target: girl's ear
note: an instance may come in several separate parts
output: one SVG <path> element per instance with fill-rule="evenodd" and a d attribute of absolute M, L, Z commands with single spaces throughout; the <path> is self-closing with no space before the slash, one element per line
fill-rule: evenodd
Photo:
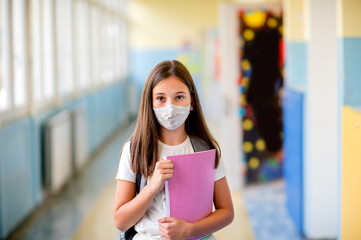
<path fill-rule="evenodd" d="M 192 100 L 190 108 L 191 112 L 194 108 L 194 104 L 193 100 Z"/>

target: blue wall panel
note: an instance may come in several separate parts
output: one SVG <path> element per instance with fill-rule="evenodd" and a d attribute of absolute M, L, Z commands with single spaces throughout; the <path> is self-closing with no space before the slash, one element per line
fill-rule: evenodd
<path fill-rule="evenodd" d="M 87 97 L 87 106 L 90 106 L 87 110 L 88 128 L 88 148 L 90 152 L 93 152 L 96 148 L 98 144 L 97 137 L 97 120 L 98 116 L 96 104 L 97 103 L 96 94 L 92 94 Z"/>
<path fill-rule="evenodd" d="M 361 73 L 361 38 L 353 38 L 343 38 L 343 50 L 344 64 L 343 62 L 344 70 L 344 105 L 361 105 L 361 96 L 360 92 L 361 88 L 361 83 L 360 79 Z"/>
<path fill-rule="evenodd" d="M 296 91 L 289 88 L 285 90 L 285 96 L 283 100 L 283 110 L 284 132 L 284 176 L 286 183 L 286 206 L 293 221 L 300 234 L 303 235 L 303 103 L 304 97 L 302 93 Z"/>
<path fill-rule="evenodd" d="M 91 153 L 113 132 L 116 130 L 119 125 L 127 121 L 129 114 L 129 108 L 127 102 L 128 96 L 127 94 L 128 90 L 128 86 L 127 82 L 123 82 L 112 86 L 108 88 L 105 88 L 86 97 L 87 112 L 88 124 L 88 137 L 89 135 L 88 148 Z"/>
<path fill-rule="evenodd" d="M 42 143 L 43 127 L 50 117 L 62 110 L 67 109 L 71 110 L 78 105 L 84 104 L 87 109 L 88 133 L 88 149 L 90 153 L 97 149 L 106 138 L 122 124 L 127 121 L 129 114 L 129 108 L 127 104 L 128 94 L 128 83 L 125 81 L 121 83 L 116 83 L 92 93 L 71 101 L 64 103 L 64 105 L 42 112 L 35 116 L 31 116 L 9 124 L 0 128 L 0 238 L 6 237 L 13 228 L 21 221 L 38 205 L 43 201 L 42 170 L 42 154 L 43 148 Z"/>
<path fill-rule="evenodd" d="M 142 88 L 149 73 L 153 69 L 155 65 L 162 61 L 176 59 L 180 51 L 179 49 L 164 49 L 152 50 L 132 50 L 130 53 L 130 76 L 131 80 L 137 84 L 138 86 Z"/>
<path fill-rule="evenodd" d="M 305 90 L 307 85 L 306 83 L 307 69 L 307 42 L 287 42 L 286 51 L 287 56 L 286 57 L 286 65 L 287 73 L 286 77 L 287 81 L 287 86 Z"/>
<path fill-rule="evenodd" d="M 33 159 L 32 142 L 31 121 L 28 119 L 24 119 L 6 127 L 0 131 L 0 200 L 0 216 L 2 220 L 1 233 L 6 234 L 28 214 L 32 209 L 34 205 L 32 175 L 33 177 L 31 160 Z"/>
<path fill-rule="evenodd" d="M 113 98 L 114 104 L 113 108 L 115 110 L 111 111 L 112 115 L 112 119 L 118 119 L 120 123 L 124 123 L 128 118 L 129 107 L 126 106 L 129 106 L 128 99 L 128 84 L 125 82 L 123 83 L 113 90 L 114 97 Z"/>

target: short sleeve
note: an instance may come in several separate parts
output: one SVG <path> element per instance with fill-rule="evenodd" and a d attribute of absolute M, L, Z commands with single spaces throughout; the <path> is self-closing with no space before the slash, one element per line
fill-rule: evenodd
<path fill-rule="evenodd" d="M 226 172 L 227 173 L 224 165 L 222 159 L 219 160 L 219 164 L 218 166 L 215 170 L 215 176 L 214 181 L 217 181 L 221 179 L 226 176 Z"/>
<path fill-rule="evenodd" d="M 120 158 L 118 170 L 116 177 L 116 179 L 128 181 L 132 182 L 136 182 L 136 176 L 134 172 L 133 172 L 131 168 L 130 151 L 130 142 L 127 142 L 123 147 L 122 153 Z"/>

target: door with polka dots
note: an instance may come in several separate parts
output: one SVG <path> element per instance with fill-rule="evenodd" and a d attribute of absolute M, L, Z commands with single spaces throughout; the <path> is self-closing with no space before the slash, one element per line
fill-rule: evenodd
<path fill-rule="evenodd" d="M 241 74 L 238 81 L 240 92 L 240 115 L 242 116 L 244 161 L 247 165 L 245 175 L 246 183 L 264 182 L 282 177 L 282 168 L 283 154 L 282 141 L 283 137 L 282 130 L 282 113 L 281 98 L 283 82 L 283 41 L 282 34 L 283 30 L 282 19 L 282 12 L 265 9 L 240 9 L 239 14 L 240 64 Z"/>

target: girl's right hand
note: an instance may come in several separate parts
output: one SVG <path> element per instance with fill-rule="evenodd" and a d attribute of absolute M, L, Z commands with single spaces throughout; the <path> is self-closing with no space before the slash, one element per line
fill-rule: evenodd
<path fill-rule="evenodd" d="M 152 189 L 155 193 L 157 193 L 162 190 L 164 183 L 164 181 L 172 179 L 174 171 L 174 165 L 172 161 L 173 160 L 168 159 L 166 160 L 162 160 L 157 162 L 152 176 L 148 184 Z"/>

